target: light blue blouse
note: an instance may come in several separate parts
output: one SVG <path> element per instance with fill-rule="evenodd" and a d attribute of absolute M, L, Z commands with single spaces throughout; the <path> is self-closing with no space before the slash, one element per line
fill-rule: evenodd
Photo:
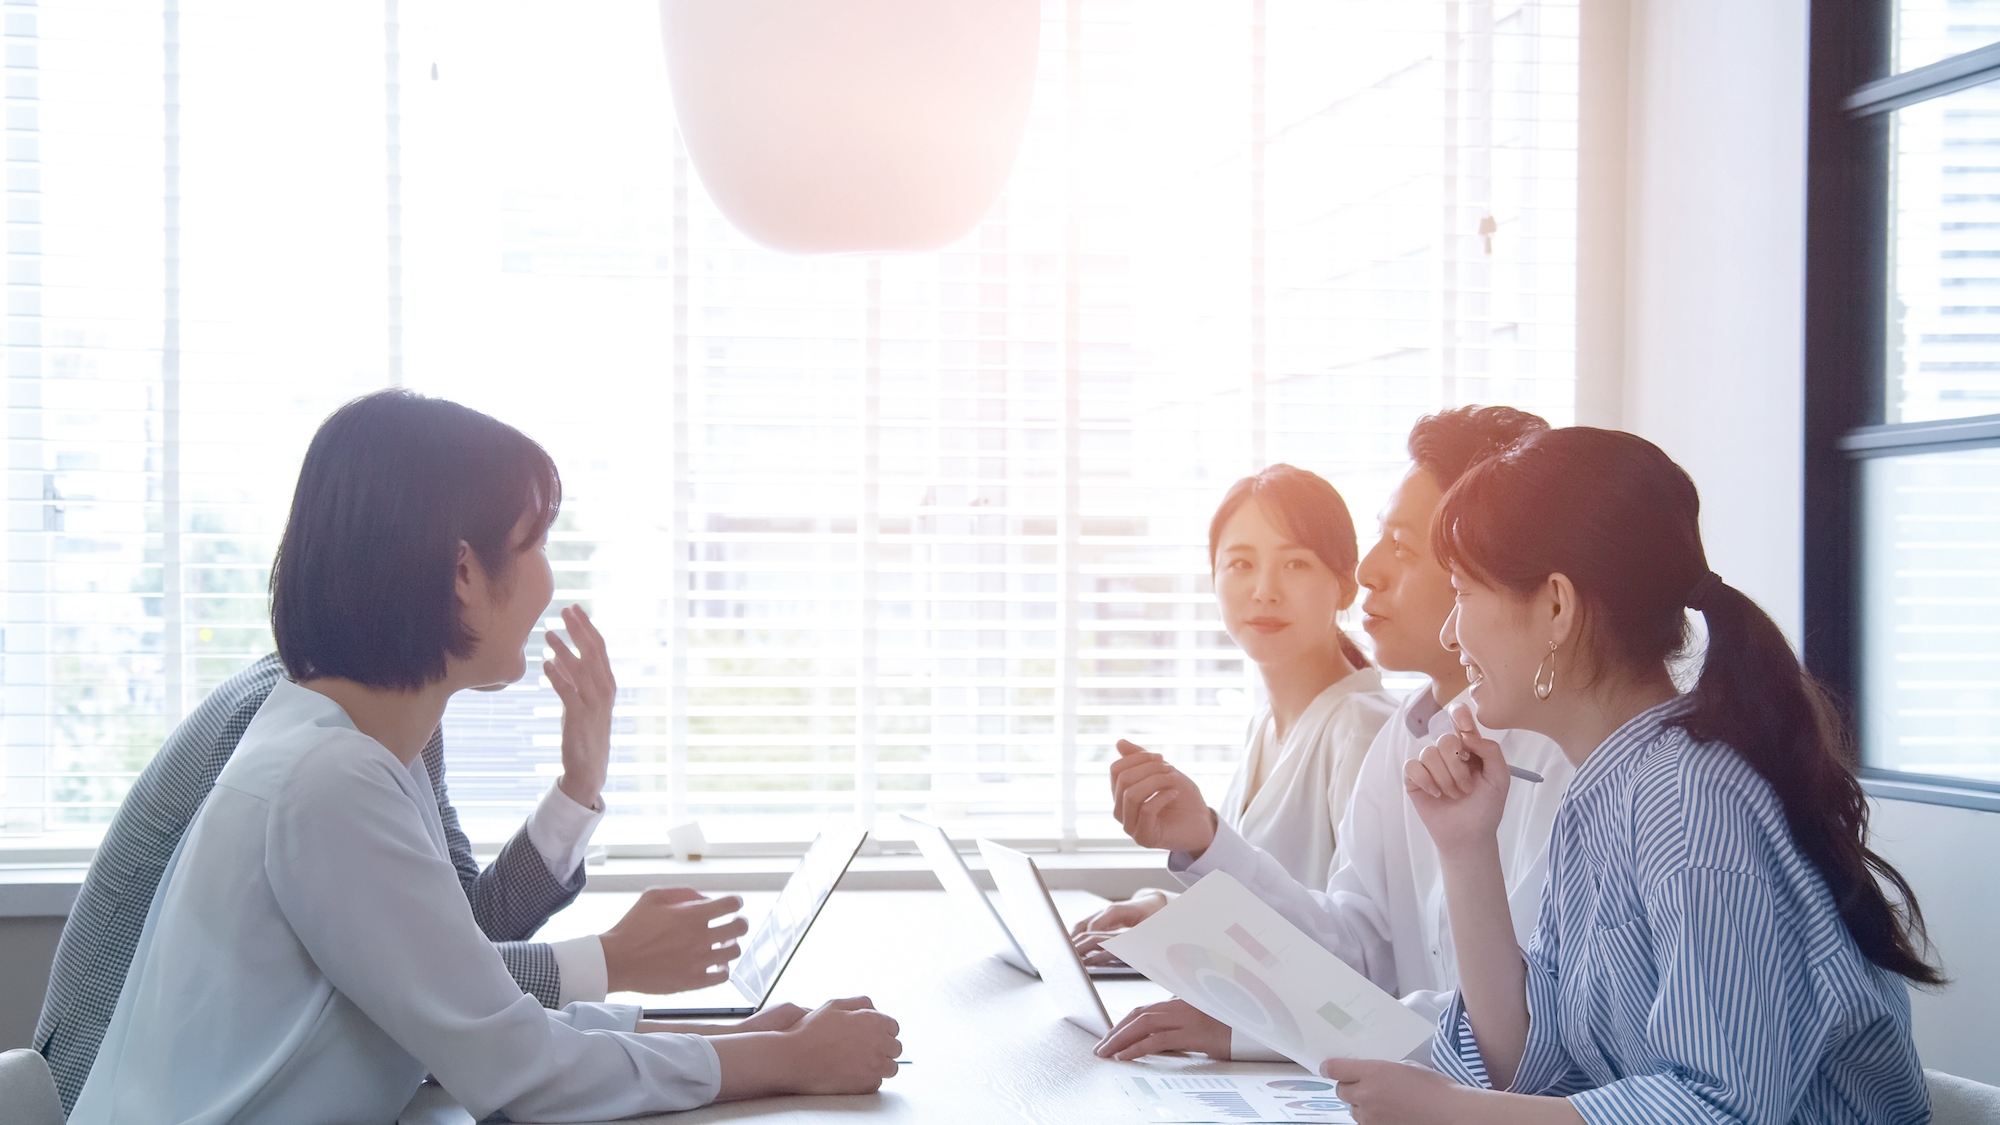
<path fill-rule="evenodd" d="M 631 1006 L 579 1003 L 551 1013 L 522 991 L 476 923 L 450 861 L 436 800 L 420 759 L 408 767 L 356 728 L 333 700 L 281 681 L 260 709 L 165 871 L 105 1038 L 69 1121 L 73 1125 L 203 1122 L 285 1125 L 394 1120 L 429 1072 L 478 1119 L 500 1108 L 518 1120 L 595 1120 L 698 1106 L 716 1096 L 721 1070 L 713 1047 L 701 1036 L 632 1033 L 637 1013 Z"/>
<path fill-rule="evenodd" d="M 1849 935 L 1821 875 L 1794 843 L 1776 793 L 1743 759 L 1721 743 L 1700 743 L 1668 723 L 1684 704 L 1677 699 L 1633 718 L 1593 753 L 1576 775 L 1554 824 L 1547 891 L 1526 955 L 1530 1035 L 1513 1091 L 1567 1097 L 1589 1123 L 1881 1123 L 1926 1121 L 1930 1117 L 1922 1070 L 1911 1038 L 1908 994 L 1901 978 L 1868 962 Z M 1433 1057 L 1442 1070 L 1468 1085 L 1490 1085 L 1461 1001 L 1456 998 L 1441 1020 Z"/>

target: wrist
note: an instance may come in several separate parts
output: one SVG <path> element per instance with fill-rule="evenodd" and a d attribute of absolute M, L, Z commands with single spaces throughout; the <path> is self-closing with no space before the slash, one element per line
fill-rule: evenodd
<path fill-rule="evenodd" d="M 783 1032 L 752 1032 L 715 1035 L 708 1039 L 717 1053 L 721 1073 L 717 1100 L 730 1100 L 792 1093 L 790 1077 L 798 1072 L 802 1060 L 798 1058 L 792 1037 Z"/>
<path fill-rule="evenodd" d="M 1187 848 L 1188 853 L 1191 859 L 1198 860 L 1213 844 L 1219 829 L 1219 817 L 1213 808 L 1206 808 L 1208 823 L 1205 838 L 1200 841 L 1198 846 Z"/>
<path fill-rule="evenodd" d="M 605 970 L 605 982 L 607 994 L 634 990 L 628 988 L 622 972 L 623 960 L 618 954 L 618 939 L 613 930 L 598 934 L 599 945 L 603 955 Z"/>
<path fill-rule="evenodd" d="M 1437 846 L 1440 860 L 1444 868 L 1470 870 L 1500 863 L 1499 847 L 1497 833 Z"/>
<path fill-rule="evenodd" d="M 556 782 L 558 789 L 568 798 L 579 806 L 594 812 L 600 809 L 600 798 L 605 778 L 601 772 L 592 778 L 566 768 Z"/>

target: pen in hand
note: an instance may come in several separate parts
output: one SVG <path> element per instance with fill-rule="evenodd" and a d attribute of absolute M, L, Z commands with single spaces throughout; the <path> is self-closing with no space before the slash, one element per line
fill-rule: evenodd
<path fill-rule="evenodd" d="M 1462 704 L 1452 711 L 1453 725 L 1463 737 L 1481 737 L 1467 707 Z M 1508 765 L 1507 770 L 1513 777 L 1532 783 L 1541 783 L 1546 779 L 1538 773 L 1513 765 Z M 1461 760 L 1473 763 L 1477 769 L 1481 761 L 1461 749 L 1459 753 Z"/>

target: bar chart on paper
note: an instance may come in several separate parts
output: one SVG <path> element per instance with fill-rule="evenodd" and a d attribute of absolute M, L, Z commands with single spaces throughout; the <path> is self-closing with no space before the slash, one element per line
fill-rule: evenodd
<path fill-rule="evenodd" d="M 1352 1125 L 1354 1120 L 1345 1103 L 1334 1097 L 1335 1084 L 1326 1080 L 1292 1075 L 1254 1075 L 1124 1076 L 1119 1086 L 1146 1121 L 1166 1123 L 1274 1122 L 1323 1123 L 1327 1125 Z"/>

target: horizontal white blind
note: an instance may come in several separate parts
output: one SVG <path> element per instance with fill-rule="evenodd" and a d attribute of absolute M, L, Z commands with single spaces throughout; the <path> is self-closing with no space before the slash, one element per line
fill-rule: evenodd
<path fill-rule="evenodd" d="M 826 814 L 925 812 L 964 832 L 1073 842 L 1112 838 L 1103 767 L 1121 735 L 1170 753 L 1220 793 L 1237 755 L 1254 684 L 1215 617 L 1203 547 L 1207 517 L 1229 481 L 1280 459 L 1320 471 L 1343 490 L 1366 536 L 1417 415 L 1463 401 L 1510 402 L 1566 423 L 1573 398 L 1575 3 L 1045 3 L 1040 73 L 1026 145 L 1004 195 L 977 230 L 939 254 L 800 260 L 755 248 L 722 221 L 677 147 L 650 2 L 574 6 L 413 2 L 280 24 L 315 43 L 329 73 L 196 109 L 194 55 L 183 51 L 183 135 L 266 134 L 243 101 L 301 123 L 269 130 L 309 153 L 183 151 L 182 259 L 184 298 L 202 294 L 212 345 L 179 353 L 180 512 L 169 548 L 164 497 L 134 495 L 132 542 L 179 559 L 179 599 L 133 592 L 176 571 L 158 556 L 130 558 L 105 602 L 132 624 L 90 651 L 125 670 L 131 731 L 36 704 L 46 726 L 82 731 L 70 756 L 40 759 L 16 727 L 16 635 L 8 633 L 9 831 L 44 832 L 99 823 L 174 711 L 260 648 L 261 579 L 305 434 L 331 403 L 390 378 L 494 412 L 547 444 L 565 473 L 566 512 L 553 537 L 560 599 L 583 600 L 610 635 L 622 685 L 606 839 L 656 843 L 670 823 L 699 818 L 713 839 L 777 842 L 807 838 Z M 455 703 L 447 719 L 454 796 L 478 837 L 508 833 L 555 771 L 559 710 L 551 692 L 529 685 Z M 164 489 L 163 407 L 148 400 L 137 478 Z M 140 321 L 134 383 L 160 394 L 159 320 Z M 186 585 L 224 549 L 229 597 Z M 15 520 L 9 551 L 52 546 L 61 537 Z M 157 312 L 162 256 L 135 266 Z M 41 671 L 46 701 L 69 682 Z M 228 217 L 273 211 L 248 231 Z"/>

